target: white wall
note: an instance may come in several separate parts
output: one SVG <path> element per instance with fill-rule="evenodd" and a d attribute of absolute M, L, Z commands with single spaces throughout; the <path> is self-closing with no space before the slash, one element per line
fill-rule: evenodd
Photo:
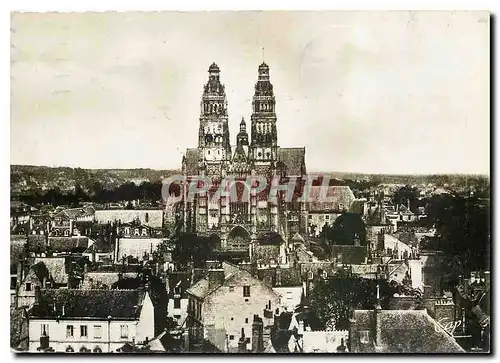
<path fill-rule="evenodd" d="M 297 287 L 273 287 L 273 290 L 281 296 L 280 305 L 280 314 L 286 307 L 286 311 L 293 312 L 296 306 L 300 304 L 301 297 L 302 293 L 302 285 Z"/>
<path fill-rule="evenodd" d="M 92 350 L 97 346 L 101 348 L 103 352 L 115 351 L 127 342 L 131 342 L 136 336 L 136 329 L 137 321 L 113 321 L 109 322 L 106 320 L 62 320 L 57 321 L 50 319 L 33 319 L 29 321 L 28 333 L 29 331 L 29 352 L 36 352 L 40 345 L 41 327 L 42 324 L 48 324 L 49 345 L 57 352 L 65 352 L 67 347 L 70 346 L 78 353 L 82 346 Z M 121 338 L 121 325 L 128 325 L 128 338 Z M 87 337 L 80 337 L 80 325 L 87 325 Z M 67 325 L 73 325 L 73 337 L 66 337 Z M 96 339 L 95 334 L 97 325 L 101 327 L 101 337 Z"/>

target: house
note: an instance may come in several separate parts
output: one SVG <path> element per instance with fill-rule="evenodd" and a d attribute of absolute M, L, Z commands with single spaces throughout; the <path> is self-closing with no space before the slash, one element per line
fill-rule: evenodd
<path fill-rule="evenodd" d="M 151 227 L 156 228 L 163 228 L 163 210 L 126 210 L 122 209 L 116 210 L 109 210 L 95 210 L 95 219 L 98 223 L 102 224 L 118 222 L 123 223 L 130 223 L 134 221 L 139 220 L 142 225 Z"/>
<path fill-rule="evenodd" d="M 179 326 L 183 326 L 187 318 L 188 300 L 189 302 L 187 291 L 190 287 L 191 273 L 178 271 L 168 272 L 168 290 L 167 292 L 169 297 L 167 311 L 168 311 L 168 315 L 173 317 Z"/>
<path fill-rule="evenodd" d="M 136 278 L 138 274 L 137 272 L 127 272 L 105 271 L 86 271 L 80 288 L 83 289 L 109 289 L 116 283 L 123 278 L 125 279 L 130 278 Z"/>
<path fill-rule="evenodd" d="M 49 251 L 55 255 L 66 254 L 78 253 L 82 253 L 89 247 L 92 242 L 88 237 L 74 236 L 65 237 L 63 236 L 58 237 L 54 236 L 49 236 L 47 240 L 47 251 Z"/>
<path fill-rule="evenodd" d="M 353 353 L 461 353 L 465 352 L 452 336 L 424 310 L 382 310 L 379 305 L 373 310 L 355 310 L 350 318 L 348 350 Z"/>
<path fill-rule="evenodd" d="M 308 213 L 308 233 L 318 236 L 325 225 L 332 225 L 336 218 L 341 214 L 350 210 L 351 206 L 355 199 L 355 197 L 349 186 L 311 186 L 306 204 L 306 208 Z"/>
<path fill-rule="evenodd" d="M 155 252 L 159 244 L 163 242 L 163 238 L 120 238 L 116 241 L 115 250 L 115 262 L 119 262 L 125 257 L 131 256 L 139 260 L 147 259 L 152 258 L 153 252 Z"/>
<path fill-rule="evenodd" d="M 192 345 L 200 344 L 206 341 L 222 352 L 236 352 L 238 348 L 238 337 L 243 330 L 253 350 L 262 351 L 263 347 L 258 344 L 254 347 L 257 342 L 252 332 L 254 322 L 259 330 L 266 328 L 270 325 L 269 321 L 260 322 L 254 317 L 262 313 L 265 306 L 267 311 L 265 319 L 269 319 L 269 313 L 272 317 L 272 308 L 280 306 L 280 296 L 269 286 L 249 272 L 229 263 L 207 262 L 209 267 L 207 276 L 196 283 L 187 290 L 188 298 L 188 318 L 187 325 L 189 329 L 189 338 Z"/>
<path fill-rule="evenodd" d="M 37 288 L 44 288 L 53 281 L 48 270 L 46 266 L 43 262 L 39 262 L 30 266 L 30 267 L 23 279 L 20 282 L 15 294 L 14 306 L 19 307 L 30 308 L 35 302 L 35 292 Z"/>
<path fill-rule="evenodd" d="M 141 342 L 154 337 L 154 311 L 153 304 L 147 289 L 137 290 L 86 290 L 64 289 L 37 289 L 35 305 L 29 311 L 29 352 L 35 352 L 52 348 L 56 352 L 90 352 L 99 353 L 114 352 L 126 343 Z"/>

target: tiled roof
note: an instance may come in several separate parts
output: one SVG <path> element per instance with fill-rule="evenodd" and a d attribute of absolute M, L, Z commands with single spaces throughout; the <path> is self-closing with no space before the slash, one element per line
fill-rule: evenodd
<path fill-rule="evenodd" d="M 341 211 L 344 209 L 348 210 L 355 199 L 355 197 L 349 186 L 311 186 L 309 190 L 307 198 L 308 204 L 308 210 L 313 212 L 330 211 Z M 322 198 L 325 193 L 324 188 L 326 188 L 326 199 Z M 306 194 L 307 190 L 305 190 Z"/>
<path fill-rule="evenodd" d="M 202 278 L 187 290 L 187 292 L 197 297 L 202 299 L 209 295 L 211 292 L 216 290 L 220 286 L 212 288 L 209 287 L 209 282 L 207 278 Z M 234 276 L 239 272 L 242 271 L 238 266 L 225 262 L 222 263 L 222 268 L 224 271 L 224 277 L 225 281 Z"/>
<path fill-rule="evenodd" d="M 287 176 L 300 176 L 306 173 L 305 166 L 305 148 L 278 148 L 278 161 L 282 163 L 285 167 Z"/>
<path fill-rule="evenodd" d="M 209 283 L 208 279 L 204 278 L 200 280 L 187 290 L 189 293 L 201 299 L 205 298 L 210 292 Z"/>
<path fill-rule="evenodd" d="M 38 263 L 43 263 L 46 267 L 50 275 L 56 284 L 68 284 L 68 275 L 66 272 L 66 259 L 63 257 L 36 257 L 34 261 L 36 265 Z"/>
<path fill-rule="evenodd" d="M 41 283 L 45 278 L 49 278 L 50 273 L 49 272 L 46 265 L 42 262 L 37 262 L 31 266 L 30 269 L 36 276 Z"/>
<path fill-rule="evenodd" d="M 105 285 L 107 288 L 111 288 L 113 284 L 119 280 L 119 274 L 121 273 L 115 272 L 87 272 L 84 277 L 82 284 L 82 289 L 90 289 L 94 287 L 99 284 Z M 122 276 L 124 279 L 137 277 L 137 273 L 131 272 L 133 273 L 123 273 Z"/>
<path fill-rule="evenodd" d="M 290 242 L 302 243 L 306 242 L 305 241 L 301 234 L 297 232 L 290 240 Z"/>
<path fill-rule="evenodd" d="M 137 319 L 139 316 L 144 295 L 144 291 L 140 290 L 87 290 L 65 289 L 48 289 L 41 290 L 39 304 L 34 306 L 30 313 L 30 317 L 45 318 L 53 318 L 62 315 L 63 305 L 64 307 L 64 316 L 68 318 L 95 318 L 106 319 L 109 317 L 116 319 Z"/>
<path fill-rule="evenodd" d="M 377 351 L 385 353 L 456 353 L 464 351 L 452 336 L 451 336 L 430 317 L 425 310 L 380 310 L 377 317 L 380 321 L 381 327 L 381 342 L 379 342 Z M 373 328 L 375 321 L 375 312 L 367 310 L 356 310 L 354 313 L 355 322 L 357 331 L 364 330 L 368 330 L 373 332 Z M 361 345 L 359 352 L 374 352 L 374 341 L 370 340 L 368 344 Z M 359 337 L 355 336 L 354 338 L 358 343 Z"/>
<path fill-rule="evenodd" d="M 71 219 L 75 219 L 79 217 L 90 216 L 94 215 L 95 211 L 93 207 L 89 206 L 87 207 L 66 209 L 58 213 L 54 216 L 55 218 L 59 217 Z"/>
<path fill-rule="evenodd" d="M 200 153 L 199 155 L 200 151 L 196 148 L 189 148 L 191 149 L 187 149 L 184 157 L 185 173 L 190 176 L 199 174 L 198 173 L 198 164 Z"/>
<path fill-rule="evenodd" d="M 88 241 L 89 241 L 88 237 L 54 237 L 50 236 L 48 239 L 48 244 L 53 252 L 71 252 L 75 251 L 75 249 L 83 251 L 88 248 Z"/>

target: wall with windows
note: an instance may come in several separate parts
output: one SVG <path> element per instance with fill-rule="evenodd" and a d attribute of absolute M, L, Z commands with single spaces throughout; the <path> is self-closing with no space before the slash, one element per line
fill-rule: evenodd
<path fill-rule="evenodd" d="M 57 321 L 50 319 L 31 319 L 29 322 L 29 351 L 36 352 L 40 344 L 40 337 L 44 334 L 49 335 L 49 345 L 57 352 L 79 352 L 84 348 L 96 353 L 100 350 L 103 352 L 112 352 L 121 347 L 127 342 L 131 342 L 136 339 L 136 333 L 137 321 L 125 321 L 89 320 L 69 320 L 61 319 Z"/>
<path fill-rule="evenodd" d="M 273 287 L 273 290 L 281 296 L 280 312 L 283 308 L 284 309 L 289 312 L 293 312 L 296 306 L 300 304 L 301 297 L 302 293 L 302 286 L 293 287 Z"/>
<path fill-rule="evenodd" d="M 227 341 L 213 341 L 212 343 L 224 351 L 230 350 L 238 347 L 238 340 L 241 334 L 241 330 L 243 327 L 246 337 L 252 337 L 252 327 L 253 317 L 256 313 L 261 317 L 266 306 L 271 300 L 271 310 L 273 311 L 280 306 L 280 295 L 267 286 L 260 280 L 253 277 L 247 271 L 239 271 L 231 278 L 225 281 L 223 285 L 204 299 L 202 313 L 202 320 L 206 330 L 212 327 L 216 329 L 219 326 L 223 326 L 227 336 Z M 210 339 L 210 334 L 205 333 L 205 337 Z"/>
<path fill-rule="evenodd" d="M 312 212 L 308 212 L 308 219 L 309 233 L 312 234 L 312 226 L 314 226 L 314 236 L 318 236 L 326 224 L 332 226 L 337 217 L 341 214 L 339 213 L 334 213 Z"/>

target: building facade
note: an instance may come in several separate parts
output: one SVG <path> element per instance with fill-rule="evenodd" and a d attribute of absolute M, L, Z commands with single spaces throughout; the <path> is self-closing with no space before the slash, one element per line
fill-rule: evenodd
<path fill-rule="evenodd" d="M 226 97 L 225 88 L 220 79 L 220 69 L 214 62 L 208 69 L 209 78 L 203 89 L 199 126 L 198 148 L 187 149 L 182 162 L 183 173 L 188 181 L 200 176 L 209 178 L 212 187 L 206 192 L 199 192 L 192 201 L 186 197 L 188 183 L 184 183 L 182 210 L 185 230 L 208 236 L 214 234 L 219 237 L 221 250 L 239 250 L 252 252 L 251 245 L 255 244 L 261 234 L 272 231 L 285 236 L 289 231 L 306 230 L 306 220 L 305 205 L 294 203 L 285 204 L 279 196 L 276 201 L 271 201 L 265 193 L 258 194 L 256 182 L 250 185 L 243 183 L 248 177 L 255 176 L 265 177 L 268 181 L 277 177 L 282 180 L 292 177 L 301 177 L 306 174 L 305 159 L 305 148 L 280 148 L 278 141 L 276 103 L 269 72 L 269 66 L 263 62 L 258 69 L 258 76 L 253 98 L 249 133 L 245 120 L 241 119 L 239 132 L 236 138 L 236 145 L 232 145 L 229 132 L 228 102 Z M 234 181 L 237 192 L 236 201 L 226 197 L 212 198 L 222 181 L 230 178 Z"/>

